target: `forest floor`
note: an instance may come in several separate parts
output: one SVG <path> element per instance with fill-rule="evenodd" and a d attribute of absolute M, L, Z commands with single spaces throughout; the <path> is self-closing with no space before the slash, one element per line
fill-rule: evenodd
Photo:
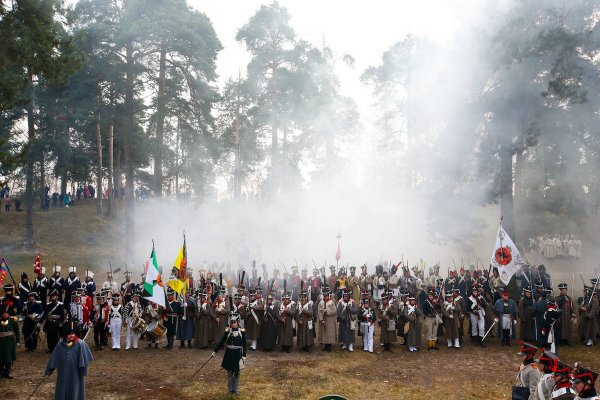
<path fill-rule="evenodd" d="M 315 399 L 327 394 L 337 393 L 351 399 L 388 398 L 399 399 L 509 399 L 516 374 L 518 346 L 502 347 L 497 338 L 489 338 L 487 348 L 480 348 L 466 342 L 461 350 L 449 349 L 442 344 L 440 351 L 410 353 L 402 346 L 394 346 L 394 353 L 382 353 L 378 347 L 375 354 L 364 353 L 359 338 L 353 354 L 336 349 L 331 354 L 314 347 L 311 353 L 249 352 L 246 369 L 242 373 L 240 399 Z M 163 338 L 160 349 L 146 349 L 114 352 L 107 349 L 95 354 L 86 380 L 89 399 L 227 399 L 227 375 L 220 367 L 222 353 L 212 360 L 191 380 L 192 374 L 209 358 L 210 350 L 183 349 L 165 350 Z M 95 202 L 86 199 L 73 207 L 34 213 L 36 248 L 21 247 L 24 237 L 25 213 L 0 211 L 0 257 L 7 257 L 16 280 L 22 270 L 30 272 L 37 251 L 41 252 L 47 268 L 57 261 L 65 267 L 105 264 L 107 259 L 119 260 L 115 244 L 122 240 L 122 229 L 114 227 L 120 219 L 110 220 L 95 214 Z M 18 358 L 13 369 L 14 381 L 1 381 L 3 399 L 27 399 L 41 380 L 49 355 L 44 353 L 44 340 L 35 353 L 26 352 L 22 345 L 18 350 Z M 588 254 L 587 258 L 574 263 L 568 260 L 545 262 L 556 284 L 561 281 L 575 284 L 577 297 L 581 284 L 579 272 L 589 281 L 597 262 L 594 254 Z M 577 344 L 560 348 L 561 358 L 569 364 L 579 361 L 592 368 L 600 369 L 600 345 L 589 348 Z M 56 379 L 54 375 L 42 383 L 33 399 L 47 399 L 52 397 Z M 117 203 L 117 213 L 122 213 L 121 204 Z M 532 263 L 540 263 L 545 260 L 532 259 Z M 378 346 L 378 331 L 374 342 Z M 90 332 L 89 345 L 93 342 Z"/>

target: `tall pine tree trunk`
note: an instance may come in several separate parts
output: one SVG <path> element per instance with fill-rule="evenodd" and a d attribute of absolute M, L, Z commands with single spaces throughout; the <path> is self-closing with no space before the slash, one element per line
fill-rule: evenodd
<path fill-rule="evenodd" d="M 135 221 L 134 212 L 134 170 L 132 158 L 132 150 L 131 145 L 134 127 L 134 69 L 133 46 L 131 42 L 126 43 L 126 65 L 125 98 L 125 108 L 126 112 L 125 123 L 125 129 L 123 133 L 123 140 L 126 184 L 125 197 L 125 256 L 127 260 L 133 258 L 134 228 Z"/>
<path fill-rule="evenodd" d="M 166 42 L 164 38 L 161 41 L 159 68 L 158 92 L 157 99 L 157 117 L 156 140 L 156 147 L 154 161 L 155 187 L 155 195 L 162 196 L 163 186 L 163 175 L 162 171 L 163 157 L 164 125 L 166 109 L 165 104 L 165 95 L 166 90 L 165 86 L 166 66 Z"/>
<path fill-rule="evenodd" d="M 107 217 L 112 219 L 113 215 L 113 180 L 114 162 L 113 153 L 114 149 L 113 144 L 114 137 L 113 124 L 113 116 L 111 115 L 109 122 L 109 138 L 108 161 L 108 185 L 107 208 Z"/>
<path fill-rule="evenodd" d="M 25 244 L 30 245 L 34 245 L 33 216 L 33 197 L 34 163 L 32 151 L 32 148 L 35 137 L 34 107 L 33 100 L 33 75 L 30 69 L 28 71 L 28 78 L 29 102 L 26 107 L 27 113 L 28 139 L 29 144 L 27 153 L 26 174 L 26 188 L 25 195 L 26 217 L 26 233 Z"/>
<path fill-rule="evenodd" d="M 102 215 L 102 174 L 102 140 L 100 118 L 100 114 L 99 110 L 96 114 L 96 131 L 98 152 L 97 173 L 97 186 L 96 190 L 97 198 L 96 211 L 97 215 Z"/>
<path fill-rule="evenodd" d="M 240 152 L 241 142 L 240 131 L 239 108 L 239 81 L 238 83 L 238 93 L 236 101 L 236 109 L 235 132 L 235 162 L 234 185 L 234 199 L 238 201 L 241 199 L 241 157 Z"/>

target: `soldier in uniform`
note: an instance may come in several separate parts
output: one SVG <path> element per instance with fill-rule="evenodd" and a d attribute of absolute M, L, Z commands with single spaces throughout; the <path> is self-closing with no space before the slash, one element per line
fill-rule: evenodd
<path fill-rule="evenodd" d="M 22 311 L 21 302 L 19 296 L 14 296 L 14 285 L 8 284 L 3 286 L 4 292 L 4 296 L 0 300 L 0 304 L 2 308 L 8 310 L 10 316 L 16 316 L 20 315 Z"/>
<path fill-rule="evenodd" d="M 227 318 L 230 313 L 229 305 L 226 300 L 225 295 L 225 287 L 221 286 L 218 291 L 218 295 L 213 303 L 213 307 L 214 317 L 213 321 L 212 328 L 213 329 L 211 338 L 215 343 L 223 334 L 227 325 Z"/>
<path fill-rule="evenodd" d="M 122 297 L 125 304 L 127 304 L 130 302 L 136 286 L 134 282 L 132 282 L 131 277 L 132 273 L 130 271 L 126 271 L 125 274 L 125 282 L 122 283 L 120 288 L 120 292 L 121 296 Z"/>
<path fill-rule="evenodd" d="M 505 290 L 502 293 L 502 298 L 497 300 L 494 305 L 495 321 L 498 328 L 498 334 L 502 341 L 503 345 L 510 346 L 510 340 L 515 338 L 515 329 L 517 314 L 517 305 L 513 300 L 509 298 L 509 292 Z"/>
<path fill-rule="evenodd" d="M 107 280 L 103 283 L 102 287 L 102 291 L 104 291 L 108 292 L 108 295 L 111 296 L 114 294 L 119 293 L 118 283 L 114 281 L 112 272 L 107 272 Z"/>
<path fill-rule="evenodd" d="M 73 298 L 73 293 L 82 286 L 79 277 L 76 276 L 76 267 L 73 266 L 69 268 L 69 273 L 67 278 L 65 282 L 65 288 L 64 304 L 66 309 L 70 311 L 70 304 Z M 79 337 L 80 332 L 77 332 Z"/>
<path fill-rule="evenodd" d="M 112 296 L 112 303 L 109 307 L 109 325 L 110 333 L 112 341 L 112 350 L 116 351 L 120 350 L 120 341 L 123 318 L 123 307 L 120 303 L 120 294 L 115 292 Z"/>
<path fill-rule="evenodd" d="M 520 322 L 520 338 L 524 341 L 533 341 L 536 339 L 535 318 L 534 320 L 535 314 L 533 307 L 534 303 L 531 288 L 525 287 L 523 290 L 523 296 L 519 302 L 518 307 L 518 314 Z"/>
<path fill-rule="evenodd" d="M 28 299 L 28 295 L 31 291 L 32 290 L 32 286 L 29 282 L 29 280 L 28 276 L 25 272 L 21 272 L 21 281 L 18 286 L 19 297 L 20 301 L 20 305 L 23 306 L 27 300 Z"/>
<path fill-rule="evenodd" d="M 436 292 L 432 289 L 428 290 L 427 298 L 423 305 L 422 310 L 425 317 L 425 320 L 427 332 L 427 340 L 428 350 L 434 349 L 435 350 L 439 350 L 439 347 L 437 345 L 437 337 L 438 323 L 440 308 L 439 304 L 436 297 Z"/>
<path fill-rule="evenodd" d="M 441 310 L 447 344 L 449 348 L 453 348 L 460 349 L 458 323 L 460 314 L 463 312 L 460 306 L 456 306 L 453 300 L 453 292 L 447 292 L 445 295 L 445 300 Z"/>
<path fill-rule="evenodd" d="M 58 294 L 58 301 L 62 302 L 63 298 L 63 293 L 66 284 L 64 280 L 60 275 L 61 271 L 61 266 L 57 265 L 53 267 L 53 274 L 50 280 L 50 291 L 56 290 Z"/>
<path fill-rule="evenodd" d="M 72 300 L 68 308 L 69 312 L 68 321 L 74 323 L 75 334 L 76 333 L 78 337 L 83 337 L 81 333 L 85 322 L 84 319 L 84 305 L 82 304 L 80 295 L 78 291 L 74 291 L 72 295 Z"/>
<path fill-rule="evenodd" d="M 521 363 L 517 377 L 517 381 L 524 387 L 528 388 L 530 394 L 529 399 L 533 400 L 537 385 L 541 378 L 541 374 L 534 361 L 534 357 L 538 350 L 538 348 L 527 343 L 522 343 L 520 351 L 517 355 L 521 357 Z"/>
<path fill-rule="evenodd" d="M 372 290 L 373 286 L 372 287 L 373 280 L 372 276 L 368 275 L 367 271 L 367 267 L 366 264 L 361 266 L 361 275 L 359 278 L 359 283 L 361 291 L 361 293 L 367 291 L 370 295 Z"/>
<path fill-rule="evenodd" d="M 319 340 L 324 346 L 323 350 L 329 352 L 331 351 L 332 344 L 336 343 L 336 339 L 337 309 L 334 301 L 332 298 L 328 284 L 322 287 L 323 298 L 319 303 L 317 314 L 319 325 Z"/>
<path fill-rule="evenodd" d="M 42 266 L 40 272 L 34 281 L 32 289 L 33 291 L 37 292 L 39 299 L 41 302 L 44 308 L 47 302 L 47 297 L 49 285 L 47 277 L 45 276 L 46 268 Z"/>
<path fill-rule="evenodd" d="M 319 270 L 315 267 L 313 270 L 313 276 L 309 279 L 309 283 L 308 283 L 310 294 L 310 298 L 313 303 L 316 303 L 318 299 L 319 293 L 319 289 L 322 285 L 325 282 L 322 282 L 321 278 L 319 275 Z"/>
<path fill-rule="evenodd" d="M 45 321 L 43 329 L 45 333 L 48 347 L 47 353 L 52 352 L 58 342 L 61 328 L 64 321 L 64 316 L 65 312 L 63 303 L 59 301 L 59 293 L 57 289 L 53 289 L 50 294 L 50 302 L 46 305 L 41 322 Z"/>
<path fill-rule="evenodd" d="M 297 318 L 297 345 L 302 351 L 309 352 L 314 343 L 313 307 L 313 302 L 308 297 L 308 293 L 305 291 L 301 291 L 299 295 L 299 306 Z"/>
<path fill-rule="evenodd" d="M 94 308 L 91 318 L 93 322 L 94 336 L 95 350 L 103 350 L 103 348 L 108 342 L 107 328 L 109 313 L 109 307 L 105 300 L 105 296 L 101 293 L 96 294 L 96 299 L 97 303 Z"/>
<path fill-rule="evenodd" d="M 229 318 L 229 327 L 226 328 L 220 340 L 216 345 L 211 355 L 214 357 L 219 350 L 225 347 L 225 352 L 221 366 L 228 372 L 228 384 L 229 394 L 239 394 L 240 366 L 240 361 L 245 361 L 246 357 L 246 338 L 244 330 L 238 327 L 239 314 L 232 312 Z"/>
<path fill-rule="evenodd" d="M 250 350 L 254 352 L 257 348 L 261 323 L 264 317 L 264 305 L 262 299 L 257 298 L 257 293 L 255 289 L 251 289 L 249 292 L 249 299 L 248 310 L 245 321 L 245 327 L 247 338 L 250 342 Z"/>
<path fill-rule="evenodd" d="M 409 302 L 404 311 L 404 319 L 408 324 L 408 328 L 404 328 L 407 332 L 407 346 L 410 352 L 415 352 L 421 344 L 421 323 L 420 321 L 423 315 L 421 309 L 417 306 L 414 294 L 410 294 L 408 297 Z"/>
<path fill-rule="evenodd" d="M 551 400 L 571 400 L 575 398 L 576 394 L 571 388 L 570 375 L 571 377 L 571 367 L 563 363 L 557 359 L 554 359 L 555 363 L 553 367 L 553 374 L 554 386 L 551 393 Z"/>
<path fill-rule="evenodd" d="M 553 353 L 549 351 L 542 351 L 537 361 L 542 376 L 538 382 L 534 396 L 535 399 L 550 399 L 552 391 L 554 386 L 553 373 L 553 368 L 558 357 Z"/>
<path fill-rule="evenodd" d="M 0 377 L 10 379 L 14 378 L 10 375 L 11 371 L 12 365 L 16 359 L 16 347 L 19 342 L 20 338 L 18 322 L 17 323 L 18 318 L 10 314 L 8 305 L 3 304 L 0 308 Z"/>
<path fill-rule="evenodd" d="M 208 295 L 204 290 L 199 293 L 199 299 L 197 309 L 197 314 L 195 320 L 194 348 L 203 349 L 207 348 L 211 340 L 211 324 L 214 317 L 213 309 L 212 309 Z"/>
<path fill-rule="evenodd" d="M 581 339 L 585 341 L 585 346 L 592 347 L 598 333 L 598 329 L 597 320 L 600 307 L 598 296 L 598 291 L 594 291 L 591 287 L 589 291 L 589 296 L 580 308 L 580 317 L 582 320 Z M 592 284 L 597 283 L 593 279 Z"/>
<path fill-rule="evenodd" d="M 360 281 L 359 277 L 355 274 L 356 272 L 356 266 L 349 266 L 350 274 L 347 279 L 347 286 L 349 290 L 350 290 L 352 294 L 352 298 L 357 306 L 360 305 L 360 298 L 361 292 L 360 285 Z"/>
<path fill-rule="evenodd" d="M 560 293 L 556 300 L 558 308 L 561 310 L 561 317 L 556 330 L 558 341 L 561 344 L 566 344 L 568 345 L 572 335 L 572 321 L 575 317 L 572 299 L 568 295 L 568 287 L 566 283 L 560 283 L 558 286 Z"/>
<path fill-rule="evenodd" d="M 275 303 L 273 293 L 269 293 L 267 296 L 266 303 L 264 307 L 264 315 L 261 324 L 258 343 L 263 351 L 271 351 L 275 348 L 278 334 L 278 317 L 279 309 Z"/>
<path fill-rule="evenodd" d="M 177 325 L 177 321 L 179 316 L 180 303 L 176 299 L 174 290 L 168 287 L 167 294 L 168 302 L 164 311 L 166 316 L 164 324 L 167 330 L 166 334 L 167 338 L 167 345 L 164 347 L 170 350 L 173 348 L 176 332 Z"/>
<path fill-rule="evenodd" d="M 177 334 L 177 340 L 180 340 L 180 348 L 185 348 L 185 340 L 188 344 L 188 348 L 192 348 L 192 341 L 194 337 L 194 319 L 196 312 L 196 304 L 192 296 L 190 296 L 189 292 L 182 296 L 178 313 Z"/>
<path fill-rule="evenodd" d="M 467 310 L 468 310 L 471 323 L 471 336 L 472 340 L 477 342 L 482 347 L 486 347 L 483 341 L 483 337 L 485 334 L 485 318 L 486 312 L 485 310 L 487 303 L 483 297 L 479 292 L 480 288 L 477 286 L 473 286 L 471 295 L 468 299 Z"/>
<path fill-rule="evenodd" d="M 397 307 L 389 301 L 388 293 L 384 291 L 381 295 L 381 304 L 378 308 L 378 315 L 380 330 L 380 342 L 383 346 L 385 351 L 392 352 L 391 347 L 394 342 L 396 342 L 396 333 L 395 318 L 397 314 Z"/>
<path fill-rule="evenodd" d="M 465 315 L 467 315 L 467 307 L 465 298 L 462 296 L 459 288 L 455 288 L 452 292 L 453 296 L 453 303 L 455 308 L 458 312 L 458 319 L 457 323 L 458 325 L 459 339 L 459 343 L 462 343 L 464 334 L 464 323 Z M 469 287 L 469 294 L 472 287 Z"/>
<path fill-rule="evenodd" d="M 140 292 L 133 292 L 131 296 L 131 300 L 126 304 L 123 310 L 123 317 L 126 323 L 126 345 L 125 350 L 129 350 L 133 346 L 134 349 L 138 349 L 138 345 L 140 336 L 140 333 L 135 332 L 133 329 L 133 324 L 137 319 L 141 317 L 142 313 L 142 308 L 139 300 L 140 298 Z"/>
<path fill-rule="evenodd" d="M 159 322 L 166 318 L 165 313 L 165 309 L 158 304 L 153 302 L 149 302 L 149 304 L 144 308 L 143 318 L 147 323 L 149 325 L 154 322 Z M 149 341 L 146 348 L 150 349 L 154 343 L 154 345 L 157 350 L 159 347 L 158 339 L 152 334 L 146 333 L 146 339 Z"/>
<path fill-rule="evenodd" d="M 37 298 L 37 294 L 34 290 L 28 293 L 27 300 L 23 308 L 23 336 L 25 339 L 25 345 L 28 351 L 34 352 L 37 347 L 37 344 L 39 328 L 39 322 L 43 312 L 43 307 L 41 303 Z"/>
<path fill-rule="evenodd" d="M 333 264 L 330 267 L 331 274 L 327 277 L 327 283 L 331 291 L 332 289 L 333 291 L 333 296 L 335 299 L 335 292 L 338 278 L 336 274 L 336 268 Z"/>
<path fill-rule="evenodd" d="M 576 400 L 600 400 L 600 397 L 595 388 L 595 382 L 598 377 L 597 373 L 576 364 L 573 369 L 571 381 L 572 387 L 577 394 Z"/>
<path fill-rule="evenodd" d="M 375 312 L 372 307 L 368 298 L 364 298 L 362 301 L 362 304 L 358 312 L 358 316 L 360 323 L 360 331 L 363 337 L 363 350 L 368 352 L 373 353 L 373 345 L 374 329 L 376 320 L 377 320 Z"/>
<path fill-rule="evenodd" d="M 348 349 L 349 352 L 353 352 L 353 345 L 355 340 L 356 322 L 358 310 L 355 302 L 351 297 L 351 292 L 347 289 L 343 291 L 341 300 L 338 302 L 337 311 L 337 316 L 339 323 L 339 339 L 342 344 L 342 349 Z"/>
<path fill-rule="evenodd" d="M 282 301 L 279 308 L 279 318 L 278 343 L 281 347 L 281 351 L 290 352 L 293 345 L 293 336 L 294 338 L 293 327 L 294 321 L 298 313 L 297 307 L 295 302 L 291 300 L 290 293 L 286 291 L 282 297 Z"/>
<path fill-rule="evenodd" d="M 93 279 L 94 275 L 93 271 L 86 270 L 86 274 L 83 284 L 82 282 L 82 287 L 85 291 L 85 293 L 90 299 L 94 299 L 96 289 L 96 285 Z"/>

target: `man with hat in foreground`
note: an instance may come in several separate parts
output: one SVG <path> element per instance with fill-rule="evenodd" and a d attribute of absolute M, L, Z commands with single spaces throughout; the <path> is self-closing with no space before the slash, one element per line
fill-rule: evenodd
<path fill-rule="evenodd" d="M 549 399 L 551 395 L 555 383 L 553 377 L 553 373 L 555 362 L 558 359 L 557 355 L 544 349 L 537 360 L 540 371 L 543 375 L 537 385 L 536 392 L 534 398 L 537 399 Z"/>
<path fill-rule="evenodd" d="M 421 344 L 421 318 L 423 314 L 421 310 L 416 303 L 416 298 L 413 293 L 408 295 L 408 304 L 404 310 L 404 318 L 408 323 L 408 327 L 406 337 L 406 343 L 410 352 L 416 352 Z"/>
<path fill-rule="evenodd" d="M 378 309 L 379 327 L 380 325 L 380 342 L 383 346 L 385 351 L 392 352 L 391 347 L 394 342 L 396 342 L 396 323 L 395 318 L 397 314 L 397 308 L 393 303 L 389 301 L 388 293 L 384 291 L 381 295 L 381 304 Z"/>
<path fill-rule="evenodd" d="M 600 399 L 595 388 L 595 382 L 598 377 L 597 373 L 581 366 L 576 363 L 572 371 L 571 386 L 577 394 L 576 400 L 600 400 Z"/>
<path fill-rule="evenodd" d="M 295 302 L 291 300 L 290 293 L 286 291 L 283 295 L 279 311 L 279 320 L 278 343 L 281 347 L 281 351 L 290 352 L 293 345 L 293 340 L 294 336 L 293 329 L 293 323 L 298 313 L 297 307 Z"/>
<path fill-rule="evenodd" d="M 50 286 L 49 290 L 51 291 L 56 290 L 58 294 L 58 301 L 63 302 L 63 292 L 66 285 L 65 281 L 61 276 L 61 266 L 56 264 L 53 268 L 53 274 L 50 279 Z"/>
<path fill-rule="evenodd" d="M 20 338 L 18 325 L 16 316 L 11 316 L 9 310 L 6 306 L 1 306 L 0 309 L 0 378 L 12 379 L 13 378 L 10 374 L 12 365 L 16 358 L 16 347 Z"/>
<path fill-rule="evenodd" d="M 360 330 L 362 334 L 363 338 L 363 350 L 368 352 L 373 353 L 373 345 L 374 329 L 376 320 L 376 316 L 375 312 L 371 307 L 370 298 L 366 297 L 362 300 L 362 304 L 358 312 L 360 323 Z"/>
<path fill-rule="evenodd" d="M 141 318 L 142 312 L 142 308 L 139 300 L 140 298 L 140 292 L 134 291 L 131 295 L 131 299 L 125 306 L 123 310 L 123 316 L 126 322 L 126 345 L 125 350 L 129 350 L 133 346 L 134 349 L 138 349 L 139 340 L 141 333 L 135 332 L 133 329 L 133 323 L 137 321 L 138 318 Z"/>
<path fill-rule="evenodd" d="M 298 326 L 297 329 L 297 345 L 302 351 L 309 352 L 314 342 L 313 310 L 313 302 L 308 298 L 308 294 L 305 290 L 301 290 L 299 294 L 299 307 L 297 319 Z"/>
<path fill-rule="evenodd" d="M 14 295 L 14 287 L 11 283 L 3 286 L 4 293 L 4 297 L 0 298 L 0 303 L 1 309 L 7 310 L 10 316 L 16 316 L 21 314 L 22 307 L 21 306 L 19 297 Z"/>
<path fill-rule="evenodd" d="M 566 283 L 561 283 L 557 286 L 561 293 L 556 298 L 557 307 L 561 312 L 561 317 L 557 327 L 555 329 L 558 343 L 562 345 L 563 344 L 569 345 L 572 335 L 572 321 L 575 317 L 573 305 L 573 301 L 568 294 L 568 287 Z"/>
<path fill-rule="evenodd" d="M 518 314 L 520 322 L 520 339 L 524 341 L 535 341 L 536 337 L 535 320 L 534 321 L 535 314 L 533 307 L 534 302 L 532 294 L 531 288 L 527 286 L 523 290 L 523 296 L 520 300 L 518 306 Z"/>
<path fill-rule="evenodd" d="M 92 313 L 90 317 L 93 322 L 94 336 L 95 349 L 99 351 L 106 345 L 108 340 L 107 336 L 107 328 L 109 313 L 109 306 L 105 301 L 105 297 L 101 292 L 95 295 L 97 303 L 94 307 Z"/>
<path fill-rule="evenodd" d="M 86 399 L 84 378 L 87 374 L 87 369 L 89 364 L 93 359 L 90 349 L 84 340 L 80 340 L 75 333 L 75 326 L 72 322 L 65 326 L 64 339 L 55 348 L 45 370 L 45 376 L 51 375 L 54 370 L 58 368 L 58 374 L 55 389 L 54 400 L 82 400 Z"/>
<path fill-rule="evenodd" d="M 322 288 L 323 299 L 319 303 L 317 316 L 319 324 L 319 330 L 318 334 L 320 341 L 324 346 L 323 350 L 329 352 L 331 351 L 332 344 L 336 343 L 336 331 L 337 309 L 334 301 L 331 296 L 329 285 L 324 285 Z"/>
<path fill-rule="evenodd" d="M 580 309 L 581 338 L 587 347 L 593 346 L 593 343 L 596 339 L 598 332 L 597 317 L 598 319 L 598 312 L 600 308 L 600 303 L 598 297 L 598 290 L 594 290 L 594 286 L 588 289 L 588 297 L 585 297 Z M 595 277 L 592 281 L 592 285 L 596 286 L 597 280 Z"/>
<path fill-rule="evenodd" d="M 166 317 L 164 321 L 164 325 L 167 331 L 166 333 L 167 339 L 167 344 L 165 347 L 170 350 L 173 349 L 174 342 L 177 329 L 177 321 L 179 316 L 180 304 L 175 297 L 175 292 L 170 286 L 167 290 L 167 296 L 168 302 L 164 310 Z"/>
<path fill-rule="evenodd" d="M 521 357 L 521 366 L 520 364 L 517 380 L 521 385 L 529 390 L 529 400 L 533 400 L 536 389 L 542 375 L 541 374 L 534 361 L 534 357 L 538 350 L 538 348 L 530 344 L 522 342 L 520 352 L 516 354 Z"/>
<path fill-rule="evenodd" d="M 243 364 L 246 358 L 246 338 L 244 330 L 238 327 L 239 314 L 233 311 L 229 317 L 229 327 L 225 329 L 224 333 L 220 340 L 216 345 L 211 355 L 214 358 L 217 352 L 225 346 L 225 352 L 221 366 L 227 371 L 228 375 L 228 384 L 229 394 L 239 394 L 240 369 L 240 360 Z"/>

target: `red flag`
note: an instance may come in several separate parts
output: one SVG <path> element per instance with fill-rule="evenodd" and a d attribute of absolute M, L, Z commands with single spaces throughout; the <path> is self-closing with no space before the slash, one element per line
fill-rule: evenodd
<path fill-rule="evenodd" d="M 2 284 L 6 275 L 8 269 L 8 265 L 4 257 L 0 261 L 0 285 Z"/>
<path fill-rule="evenodd" d="M 340 246 L 338 241 L 338 247 L 336 253 L 336 261 L 340 261 L 339 260 L 341 256 L 341 251 Z"/>
<path fill-rule="evenodd" d="M 35 274 L 37 275 L 41 273 L 42 264 L 40 255 L 38 253 L 38 255 L 33 265 L 34 273 Z"/>

